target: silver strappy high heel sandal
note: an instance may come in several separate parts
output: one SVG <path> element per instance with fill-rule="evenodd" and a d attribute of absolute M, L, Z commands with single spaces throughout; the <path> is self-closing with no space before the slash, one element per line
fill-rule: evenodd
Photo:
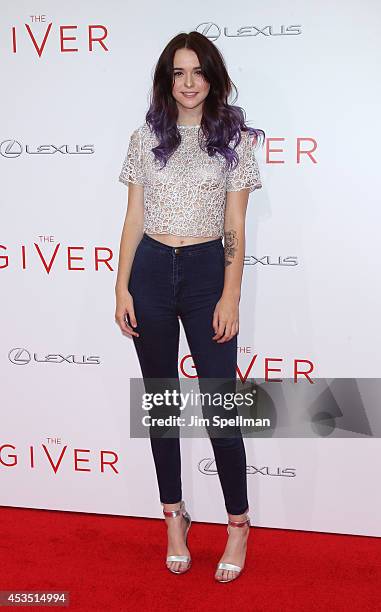
<path fill-rule="evenodd" d="M 242 572 L 245 566 L 240 567 L 240 566 L 229 563 L 223 562 L 219 562 L 216 571 L 221 570 L 226 570 L 235 572 L 237 574 L 234 577 L 227 580 L 222 580 L 215 577 L 215 581 L 225 583 L 237 579 Z M 238 527 L 242 527 L 247 524 L 250 528 L 251 524 L 250 522 L 250 518 L 247 514 L 247 518 L 243 521 L 232 521 L 228 518 L 228 522 L 227 531 L 229 535 L 229 526 Z"/>
<path fill-rule="evenodd" d="M 185 542 L 187 546 L 188 533 L 191 525 L 191 518 L 188 512 L 186 511 L 183 499 L 180 503 L 180 509 L 173 511 L 167 511 L 163 509 L 164 516 L 169 517 L 176 517 L 181 514 L 184 518 L 187 523 L 188 523 L 185 534 Z M 166 558 L 166 562 L 176 562 L 186 563 L 187 565 L 185 569 L 181 571 L 176 571 L 167 566 L 167 567 L 172 573 L 179 574 L 185 573 L 191 566 L 191 557 L 186 555 L 168 555 Z"/>

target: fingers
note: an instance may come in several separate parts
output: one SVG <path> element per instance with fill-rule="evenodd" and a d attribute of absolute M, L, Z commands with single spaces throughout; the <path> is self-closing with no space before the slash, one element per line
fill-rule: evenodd
<path fill-rule="evenodd" d="M 135 336 L 135 337 L 139 337 L 139 333 L 134 331 L 130 325 L 126 324 L 126 331 L 121 330 L 124 332 L 122 333 L 124 333 L 130 337 Z"/>
<path fill-rule="evenodd" d="M 133 310 L 128 313 L 128 314 L 130 322 L 132 327 L 136 327 L 137 325 L 137 323 L 134 312 Z"/>
<path fill-rule="evenodd" d="M 219 333 L 218 332 L 219 317 L 218 312 L 216 309 L 214 312 L 212 324 L 215 334 Z"/>
<path fill-rule="evenodd" d="M 229 341 L 233 336 L 234 335 L 232 332 L 232 324 L 230 323 L 226 323 L 225 328 L 225 333 L 219 338 L 221 339 L 217 339 L 217 343 L 221 343 Z"/>
<path fill-rule="evenodd" d="M 128 309 L 130 310 L 126 310 L 125 321 L 126 319 L 126 326 L 128 331 L 128 335 L 133 336 L 139 337 L 139 333 L 133 330 L 133 327 L 137 327 L 137 323 L 135 315 L 133 308 Z"/>
<path fill-rule="evenodd" d="M 213 340 L 217 340 L 218 338 L 222 337 L 224 330 L 224 325 L 223 325 L 221 317 L 220 317 L 218 309 L 217 308 L 214 312 L 213 319 L 213 327 L 215 334 L 212 338 Z"/>
<path fill-rule="evenodd" d="M 135 315 L 132 309 L 129 311 L 125 310 L 125 313 L 119 314 L 119 313 L 115 316 L 115 320 L 119 326 L 122 332 L 123 333 L 130 337 L 134 336 L 139 338 L 139 333 L 133 330 L 133 326 L 136 327 L 137 323 Z"/>
<path fill-rule="evenodd" d="M 212 339 L 218 341 L 224 334 L 226 322 L 222 322 L 224 321 L 220 318 L 218 318 L 217 330 L 215 330 L 216 332 Z"/>
<path fill-rule="evenodd" d="M 214 326 L 214 318 L 213 321 L 213 327 L 216 332 L 215 336 L 211 338 L 219 343 L 226 342 L 230 340 L 238 333 L 239 325 L 238 321 L 222 321 L 217 315 L 218 325 Z"/>

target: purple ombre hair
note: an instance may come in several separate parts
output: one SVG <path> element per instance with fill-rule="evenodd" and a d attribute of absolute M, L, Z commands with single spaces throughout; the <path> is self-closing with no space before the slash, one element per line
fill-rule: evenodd
<path fill-rule="evenodd" d="M 200 142 L 201 146 L 212 156 L 217 152 L 225 157 L 228 169 L 234 169 L 238 162 L 238 156 L 234 149 L 241 140 L 241 131 L 248 131 L 250 135 L 255 136 L 255 144 L 262 139 L 262 146 L 265 138 L 265 132 L 258 128 L 249 127 L 245 123 L 245 112 L 241 107 L 228 104 L 228 98 L 234 89 L 235 95 L 233 102 L 237 99 L 237 89 L 228 74 L 223 56 L 217 47 L 204 35 L 195 30 L 188 33 L 180 33 L 170 40 L 162 52 L 155 67 L 152 90 L 149 109 L 145 118 L 146 122 L 157 137 L 159 144 L 151 150 L 157 159 L 165 166 L 169 157 L 180 144 L 181 136 L 177 127 L 178 111 L 176 101 L 173 97 L 172 92 L 174 79 L 173 74 L 173 64 L 175 52 L 179 49 L 186 48 L 193 50 L 198 57 L 204 79 L 210 84 L 210 90 L 203 104 L 203 114 L 200 126 L 206 140 L 205 145 Z M 232 143 L 233 149 L 228 145 Z"/>

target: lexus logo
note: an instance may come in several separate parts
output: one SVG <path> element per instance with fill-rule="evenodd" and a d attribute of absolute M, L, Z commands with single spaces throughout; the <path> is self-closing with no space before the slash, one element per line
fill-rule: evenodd
<path fill-rule="evenodd" d="M 23 151 L 23 147 L 22 147 L 21 143 L 15 140 L 7 140 L 0 143 L 0 154 L 5 157 L 10 158 L 15 158 L 21 155 Z"/>
<path fill-rule="evenodd" d="M 27 349 L 21 348 L 15 348 L 11 350 L 10 350 L 8 355 L 9 359 L 13 364 L 20 365 L 24 365 L 30 362 L 31 361 L 31 357 L 30 353 Z"/>
<path fill-rule="evenodd" d="M 263 476 L 286 477 L 296 477 L 296 468 L 283 468 L 279 466 L 273 469 L 268 466 L 264 466 L 259 468 L 253 465 L 247 465 L 247 474 L 252 475 L 259 474 Z M 198 469 L 202 474 L 207 475 L 213 475 L 213 476 L 218 474 L 217 468 L 214 459 L 210 458 L 204 458 L 199 461 L 198 465 Z"/>
<path fill-rule="evenodd" d="M 267 37 L 276 36 L 298 35 L 302 33 L 300 25 L 281 25 L 277 28 L 272 25 L 268 25 L 261 28 L 250 25 L 245 26 L 241 26 L 231 33 L 230 34 L 227 27 L 223 27 L 223 34 L 227 37 L 254 37 L 261 34 Z M 221 34 L 221 29 L 217 24 L 210 22 L 204 22 L 197 25 L 195 29 L 197 31 L 213 41 L 217 40 Z"/>
<path fill-rule="evenodd" d="M 201 460 L 200 460 L 198 464 L 198 468 L 201 473 L 208 475 L 214 475 L 218 474 L 216 466 L 212 464 L 215 464 L 215 459 L 205 458 Z"/>
<path fill-rule="evenodd" d="M 221 34 L 221 30 L 220 27 L 216 24 L 209 22 L 205 22 L 200 24 L 194 29 L 198 32 L 202 34 L 210 39 L 214 41 L 218 39 Z"/>
<path fill-rule="evenodd" d="M 64 154 L 92 154 L 96 151 L 94 145 L 89 144 L 87 145 L 73 144 L 75 145 L 65 144 L 57 146 L 53 144 L 40 144 L 33 146 L 26 144 L 25 147 L 25 153 L 35 155 L 43 155 L 59 153 Z M 21 143 L 13 139 L 10 139 L 0 142 L 0 155 L 10 159 L 19 157 L 24 152 L 24 148 Z"/>
<path fill-rule="evenodd" d="M 25 365 L 33 361 L 40 363 L 54 363 L 59 364 L 64 362 L 72 364 L 88 365 L 93 364 L 100 365 L 100 357 L 98 356 L 83 355 L 77 357 L 73 354 L 68 355 L 56 354 L 47 354 L 40 357 L 37 353 L 33 352 L 33 357 L 27 349 L 18 347 L 10 350 L 8 354 L 8 357 L 11 362 L 16 365 Z"/>

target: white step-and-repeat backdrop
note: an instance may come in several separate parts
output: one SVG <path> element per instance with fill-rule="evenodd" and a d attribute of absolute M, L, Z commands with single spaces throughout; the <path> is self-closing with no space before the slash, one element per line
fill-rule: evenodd
<path fill-rule="evenodd" d="M 154 517 L 162 517 L 154 466 L 148 439 L 129 439 L 129 382 L 141 373 L 132 340 L 122 335 L 114 319 L 115 305 L 114 290 L 120 236 L 127 203 L 127 189 L 117 180 L 131 132 L 145 120 L 154 66 L 162 49 L 175 34 L 196 29 L 211 38 L 223 53 L 249 124 L 266 131 L 266 145 L 257 152 L 264 187 L 250 195 L 247 219 L 246 254 L 241 305 L 237 377 L 281 381 L 266 385 L 278 423 L 298 405 L 304 425 L 304 435 L 275 435 L 246 440 L 250 508 L 253 522 L 257 526 L 381 536 L 379 387 L 376 380 L 380 370 L 379 200 L 380 8 L 376 2 L 268 2 L 263 5 L 241 0 L 233 4 L 195 0 L 188 7 L 169 2 L 88 1 L 44 4 L 2 1 L 0 44 L 2 81 L 0 162 L 1 188 L 0 276 L 1 284 L 1 358 L 0 499 L 1 505 Z M 225 522 L 226 515 L 209 439 L 182 439 L 183 494 L 194 520 Z M 182 329 L 179 364 L 181 378 L 195 375 Z M 300 374 L 290 386 L 296 370 L 308 372 L 310 379 Z"/>

